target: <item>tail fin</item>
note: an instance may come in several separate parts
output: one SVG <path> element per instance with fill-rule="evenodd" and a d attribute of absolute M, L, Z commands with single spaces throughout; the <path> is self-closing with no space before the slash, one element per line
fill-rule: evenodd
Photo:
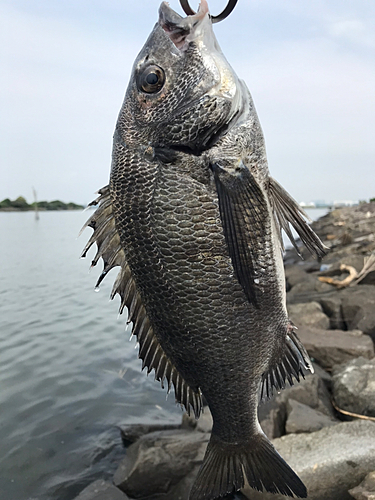
<path fill-rule="evenodd" d="M 264 434 L 258 433 L 245 445 L 236 445 L 222 442 L 212 435 L 208 445 L 202 466 L 193 485 L 190 495 L 188 500 L 214 500 L 235 492 L 244 487 L 246 477 L 247 481 L 251 487 L 259 491 L 265 491 L 282 494 L 291 497 L 307 498 L 307 491 L 305 485 L 277 452 L 274 447 Z"/>

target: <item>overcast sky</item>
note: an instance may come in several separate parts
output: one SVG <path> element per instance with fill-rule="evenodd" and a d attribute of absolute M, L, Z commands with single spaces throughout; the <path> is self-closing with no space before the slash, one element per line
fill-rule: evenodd
<path fill-rule="evenodd" d="M 37 189 L 39 199 L 90 202 L 94 192 L 108 182 L 113 130 L 127 85 L 132 64 L 157 19 L 159 0 L 0 0 L 1 75 L 0 150 L 0 199 L 22 195 L 32 202 L 32 185 Z M 224 53 L 240 77 L 245 80 L 253 96 L 265 136 L 271 173 L 298 201 L 352 199 L 368 199 L 375 196 L 375 2 L 371 0 L 239 0 L 237 7 L 226 21 L 216 26 L 215 30 Z M 210 0 L 209 5 L 213 15 L 223 9 L 226 0 Z M 181 13 L 178 0 L 170 0 L 170 5 Z"/>

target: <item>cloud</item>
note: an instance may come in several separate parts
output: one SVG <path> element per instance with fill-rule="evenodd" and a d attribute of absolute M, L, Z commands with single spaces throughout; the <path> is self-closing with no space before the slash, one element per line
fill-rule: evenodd
<path fill-rule="evenodd" d="M 334 22 L 328 27 L 328 33 L 335 38 L 344 40 L 348 42 L 371 48 L 375 48 L 375 35 L 374 28 L 363 21 L 356 19 L 347 19 Z"/>

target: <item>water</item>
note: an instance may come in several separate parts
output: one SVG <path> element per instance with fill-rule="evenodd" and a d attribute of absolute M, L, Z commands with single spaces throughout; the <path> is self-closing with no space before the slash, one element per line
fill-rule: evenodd
<path fill-rule="evenodd" d="M 92 231 L 88 228 L 78 241 L 76 236 L 89 214 L 77 212 L 42 212 L 37 222 L 32 212 L 20 213 L 0 213 L 0 232 L 2 239 L 0 283 L 0 471 L 0 499 L 5 500 L 71 500 L 91 481 L 111 476 L 124 453 L 117 425 L 131 423 L 180 422 L 181 410 L 175 405 L 173 395 L 168 399 L 158 383 L 140 371 L 141 364 L 134 349 L 136 340 L 128 341 L 131 331 L 125 329 L 126 315 L 116 321 L 119 299 L 108 300 L 116 269 L 104 280 L 99 294 L 94 292 L 94 285 L 101 269 L 100 263 L 88 276 L 88 271 L 94 248 L 83 262 L 78 257 Z M 308 214 L 315 219 L 326 212 L 312 209 Z"/>
<path fill-rule="evenodd" d="M 134 348 L 136 340 L 129 342 L 130 330 L 125 331 L 125 315 L 116 322 L 119 299 L 109 302 L 109 296 L 116 269 L 103 283 L 99 293 L 94 293 L 94 285 L 100 272 L 100 265 L 88 275 L 88 270 L 94 251 L 84 261 L 78 257 L 92 230 L 87 229 L 77 242 L 78 231 L 90 214 L 77 212 L 41 212 L 39 221 L 35 221 L 33 212 L 21 213 L 0 213 L 0 232 L 2 241 L 0 283 L 0 438 L 1 445 L 0 464 L 0 496 L 1 500 L 51 499 L 68 500 L 74 498 L 85 485 L 99 477 L 108 477 L 114 470 L 123 454 L 117 424 L 147 422 L 175 422 L 181 420 L 181 410 L 175 405 L 173 395 L 168 399 L 158 383 L 140 371 L 141 363 Z"/>

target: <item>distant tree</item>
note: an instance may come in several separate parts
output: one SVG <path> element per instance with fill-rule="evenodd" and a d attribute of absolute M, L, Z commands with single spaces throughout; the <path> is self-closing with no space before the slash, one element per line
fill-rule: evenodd
<path fill-rule="evenodd" d="M 22 210 L 26 210 L 30 207 L 29 206 L 25 198 L 21 196 L 20 195 L 17 199 L 11 202 L 11 206 Z"/>
<path fill-rule="evenodd" d="M 10 199 L 8 198 L 5 199 L 0 202 L 0 208 L 7 208 L 12 206 L 12 203 Z"/>
<path fill-rule="evenodd" d="M 375 202 L 375 197 L 373 198 L 372 199 L 371 197 L 370 202 Z"/>

